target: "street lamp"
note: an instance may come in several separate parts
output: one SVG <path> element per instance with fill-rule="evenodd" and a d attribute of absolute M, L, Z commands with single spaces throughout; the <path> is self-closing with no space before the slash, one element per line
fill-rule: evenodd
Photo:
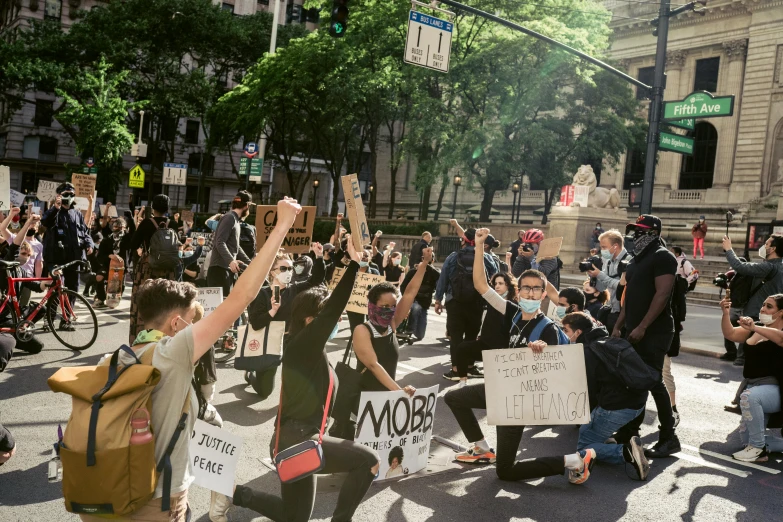
<path fill-rule="evenodd" d="M 312 184 L 313 190 L 313 205 L 314 207 L 315 205 L 317 210 L 317 193 L 319 188 L 320 183 L 318 179 L 315 179 Z M 317 211 L 316 211 L 316 215 L 317 215 Z"/>
<path fill-rule="evenodd" d="M 460 175 L 455 175 L 453 179 L 454 189 L 454 195 L 452 213 L 452 219 L 456 218 L 455 217 L 455 213 L 456 209 L 457 197 L 458 190 L 461 184 L 462 179 Z"/>
<path fill-rule="evenodd" d="M 515 223 L 515 217 L 517 198 L 520 188 L 519 184 L 515 181 L 512 185 L 513 198 L 512 209 L 511 224 Z"/>
<path fill-rule="evenodd" d="M 368 208 L 370 215 L 370 217 L 375 217 L 374 214 L 373 202 L 374 186 L 373 184 L 370 184 L 368 188 Z"/>

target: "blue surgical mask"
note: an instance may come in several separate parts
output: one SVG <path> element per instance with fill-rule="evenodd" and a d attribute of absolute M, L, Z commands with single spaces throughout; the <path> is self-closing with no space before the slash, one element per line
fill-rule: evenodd
<path fill-rule="evenodd" d="M 335 338 L 338 332 L 339 327 L 339 323 L 340 322 L 336 323 L 333 329 L 328 338 L 328 341 L 330 341 Z"/>
<path fill-rule="evenodd" d="M 524 312 L 529 314 L 535 312 L 540 309 L 541 300 L 537 300 L 521 298 L 519 302 L 521 308 Z"/>
<path fill-rule="evenodd" d="M 602 259 L 609 260 L 612 258 L 612 253 L 608 250 L 603 250 L 602 248 L 601 253 Z"/>
<path fill-rule="evenodd" d="M 216 220 L 208 220 L 206 221 L 206 225 L 212 232 L 216 231 L 219 222 Z"/>
<path fill-rule="evenodd" d="M 567 312 L 567 307 L 563 306 L 557 306 L 556 309 L 556 314 L 558 318 L 562 319 L 566 316 Z"/>
<path fill-rule="evenodd" d="M 363 268 L 363 267 L 367 267 L 369 266 L 369 262 L 365 261 L 360 261 L 359 264 L 359 266 Z"/>
<path fill-rule="evenodd" d="M 505 292 L 499 295 L 501 296 L 501 297 L 505 299 L 508 295 L 508 291 Z"/>

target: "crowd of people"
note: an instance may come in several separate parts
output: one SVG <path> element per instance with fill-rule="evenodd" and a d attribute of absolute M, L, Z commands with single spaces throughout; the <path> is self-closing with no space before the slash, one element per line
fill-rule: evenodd
<path fill-rule="evenodd" d="M 398 383 L 399 334 L 418 342 L 426 337 L 428 310 L 445 314 L 451 367 L 443 376 L 456 384 L 443 397 L 469 444 L 454 459 L 466 464 L 495 465 L 498 479 L 515 481 L 562 474 L 572 485 L 587 482 L 596 461 L 633 467 L 635 479 L 646 480 L 652 459 L 670 457 L 682 449 L 676 430 L 680 421 L 670 360 L 678 355 L 687 294 L 699 275 L 680 247 L 667 247 L 660 218 L 644 214 L 621 231 L 596 226 L 590 242 L 596 253 L 587 259 L 581 288 L 561 284 L 562 263 L 556 255 L 543 257 L 544 231 L 523 229 L 502 258 L 494 251 L 502 246 L 488 228 L 464 229 L 454 219 L 450 223 L 461 244 L 436 269 L 432 233 L 424 232 L 405 260 L 393 241 L 380 249 L 381 231 L 359 248 L 337 217 L 335 230 L 327 243 L 312 243 L 308 253 L 292 256 L 280 248 L 301 207 L 290 197 L 277 202 L 277 224 L 259 249 L 254 226 L 245 223 L 253 203 L 250 194 L 241 190 L 232 200 L 230 212 L 210 218 L 204 226 L 213 231 L 211 249 L 204 260 L 204 240 L 188 237 L 194 225 L 170 214 L 168 197 L 156 195 L 149 210 L 139 209 L 113 219 L 102 217 L 92 224 L 72 207 L 74 187 L 66 183 L 40 220 L 30 214 L 16 236 L 7 229 L 20 209 L 13 209 L 0 230 L 28 274 L 47 274 L 51 267 L 73 259 L 93 259 L 95 306 L 106 306 L 108 270 L 113 260 L 133 269 L 129 344 L 98 363 L 110 375 L 102 394 L 120 377 L 117 369 L 149 364 L 159 372 L 159 382 L 148 390 L 155 462 L 161 477 L 123 513 L 135 520 L 189 520 L 188 489 L 194 480 L 186 442 L 197 418 L 222 427 L 220 415 L 211 403 L 216 383 L 214 344 L 243 321 L 252 330 L 266 332 L 262 357 L 238 355 L 235 367 L 264 399 L 274 391 L 276 374 L 280 373 L 280 395 L 270 455 L 277 463 L 316 445 L 322 462 L 318 474 L 345 474 L 332 521 L 350 521 L 379 471 L 379 456 L 375 450 L 354 441 L 360 392 L 400 390 L 413 396 L 415 387 Z M 525 426 L 497 426 L 494 445 L 484 433 L 473 410 L 487 408 L 487 395 L 479 363 L 485 350 L 527 348 L 539 354 L 551 345 L 583 345 L 591 420 L 580 427 L 574 453 L 517 461 L 516 456 Z M 783 451 L 783 440 L 765 431 L 782 420 L 780 382 L 783 370 L 783 236 L 772 235 L 759 253 L 764 262 L 750 263 L 738 258 L 728 237 L 722 245 L 732 270 L 734 291 L 722 301 L 722 333 L 744 363 L 744 379 L 736 394 L 742 447 L 733 457 L 744 462 L 765 462 L 770 452 Z M 282 482 L 280 496 L 238 483 L 231 497 L 213 491 L 209 519 L 224 522 L 231 506 L 244 506 L 274 520 L 308 521 L 316 499 L 315 473 L 304 473 L 296 480 Z M 326 355 L 360 272 L 384 278 L 367 292 L 367 314 L 347 311 L 350 331 L 342 366 L 333 367 Z M 657 442 L 643 448 L 640 431 L 650 393 L 654 399 L 660 424 Z M 85 520 L 98 520 L 73 494 L 74 471 L 64 469 L 66 506 Z M 206 317 L 197 300 L 197 286 L 221 287 L 224 301 Z M 72 451 L 96 451 L 70 423 L 60 445 Z M 0 464 L 14 455 L 14 438 L 0 426 Z M 11 351 L 0 334 L 0 371 L 7 365 Z M 78 291 L 80 273 L 64 272 L 65 285 Z M 345 362 L 356 355 L 356 379 L 346 377 Z M 747 296 L 741 296 L 739 281 L 749 280 Z M 39 220 L 47 229 L 42 239 L 36 236 Z M 625 355 L 612 365 L 606 361 L 621 351 Z M 89 432 L 90 442 L 103 435 Z"/>

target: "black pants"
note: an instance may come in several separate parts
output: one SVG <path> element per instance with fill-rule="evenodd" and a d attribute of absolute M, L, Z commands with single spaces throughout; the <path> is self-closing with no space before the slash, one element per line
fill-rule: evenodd
<path fill-rule="evenodd" d="M 370 471 L 378 462 L 378 454 L 366 446 L 350 441 L 324 436 L 322 445 L 324 456 L 325 466 L 318 474 L 348 473 L 340 490 L 332 521 L 337 522 L 350 521 L 376 476 Z M 234 504 L 251 509 L 277 522 L 304 522 L 309 520 L 313 509 L 316 493 L 316 476 L 312 475 L 291 484 L 281 484 L 282 498 L 242 486 L 237 485 L 233 499 Z"/>
<path fill-rule="evenodd" d="M 516 456 L 523 434 L 524 426 L 497 426 L 496 471 L 498 479 L 512 481 L 525 480 L 555 475 L 562 475 L 564 471 L 564 460 L 562 456 L 541 458 L 524 461 L 516 461 Z M 474 384 L 449 391 L 444 398 L 469 442 L 476 442 L 484 438 L 478 422 L 472 409 L 486 409 L 486 392 L 483 384 Z"/>
<path fill-rule="evenodd" d="M 482 314 L 482 304 L 478 301 L 474 303 L 466 303 L 458 302 L 453 299 L 446 303 L 447 318 L 446 325 L 447 330 L 450 336 L 450 352 L 452 365 L 456 365 L 457 357 L 457 350 L 460 344 L 464 341 L 475 341 L 480 331 Z"/>
<path fill-rule="evenodd" d="M 610 312 L 607 316 L 605 325 L 607 329 L 607 331 L 611 334 L 616 324 L 619 317 L 619 312 Z"/>
<path fill-rule="evenodd" d="M 225 299 L 229 295 L 235 280 L 235 274 L 231 270 L 216 266 L 209 266 L 207 274 L 207 279 L 209 287 L 221 287 L 223 290 L 223 298 Z"/>
<path fill-rule="evenodd" d="M 16 340 L 14 336 L 7 334 L 0 334 L 0 372 L 2 372 L 10 361 L 12 357 L 14 348 L 16 347 Z"/>
<path fill-rule="evenodd" d="M 488 344 L 480 340 L 474 340 L 470 341 L 465 341 L 457 347 L 453 363 L 457 368 L 458 377 L 467 377 L 467 371 L 469 367 L 474 365 L 475 361 L 482 360 L 482 351 L 492 349 Z"/>
<path fill-rule="evenodd" d="M 72 266 L 63 270 L 64 287 L 78 293 L 80 283 L 78 270 Z M 55 267 L 56 265 L 52 263 L 45 263 L 43 273 L 51 276 L 51 269 Z"/>

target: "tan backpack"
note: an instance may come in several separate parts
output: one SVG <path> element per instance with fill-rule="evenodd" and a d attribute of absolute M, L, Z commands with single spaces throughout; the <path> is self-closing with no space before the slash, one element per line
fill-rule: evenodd
<path fill-rule="evenodd" d="M 123 346 L 112 354 L 109 365 L 86 367 L 66 367 L 60 369 L 48 379 L 48 385 L 55 392 L 62 392 L 73 396 L 72 411 L 59 448 L 63 471 L 63 491 L 66 508 L 69 512 L 105 516 L 109 518 L 128 515 L 146 504 L 153 497 L 160 472 L 164 475 L 164 491 L 162 511 L 169 511 L 171 475 L 170 455 L 181 433 L 185 429 L 191 395 L 186 397 L 179 423 L 165 453 L 159 463 L 155 463 L 155 438 L 144 444 L 130 444 L 132 432 L 131 418 L 138 409 L 144 408 L 152 415 L 152 391 L 161 379 L 160 371 L 151 365 L 155 347 L 145 351 L 140 358 L 127 346 Z M 118 369 L 119 354 L 123 351 L 131 354 L 137 362 Z"/>

